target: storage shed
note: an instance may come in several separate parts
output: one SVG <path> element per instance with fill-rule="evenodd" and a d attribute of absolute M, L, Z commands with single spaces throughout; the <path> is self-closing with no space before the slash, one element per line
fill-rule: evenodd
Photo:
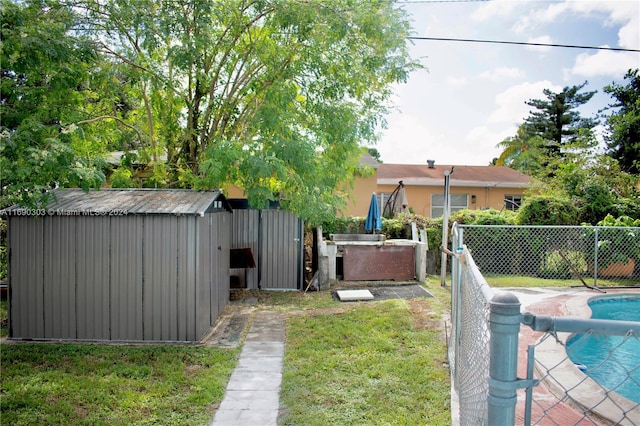
<path fill-rule="evenodd" d="M 275 208 L 257 210 L 249 208 L 246 200 L 228 199 L 233 209 L 232 224 L 232 238 L 231 245 L 232 253 L 231 270 L 233 287 L 252 289 L 277 290 L 299 290 L 303 289 L 304 278 L 303 274 L 304 262 L 304 224 L 300 218 L 289 212 Z M 256 263 L 251 267 L 242 264 L 247 261 L 248 256 Z"/>
<path fill-rule="evenodd" d="M 199 341 L 207 332 L 229 300 L 229 273 L 231 229 L 231 214 L 229 206 L 220 191 L 133 189 L 105 189 L 88 192 L 72 189 L 55 191 L 56 199 L 43 210 L 31 210 L 14 206 L 1 211 L 9 220 L 8 235 L 9 266 L 8 270 L 10 337 L 16 339 L 187 342 Z"/>

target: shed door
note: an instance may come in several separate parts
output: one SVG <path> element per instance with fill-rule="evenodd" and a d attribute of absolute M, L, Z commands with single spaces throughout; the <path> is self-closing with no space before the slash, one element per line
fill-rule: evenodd
<path fill-rule="evenodd" d="M 260 210 L 260 254 L 259 258 L 260 266 L 260 289 L 297 290 L 302 288 L 303 264 L 303 221 L 289 212 L 277 210 Z"/>

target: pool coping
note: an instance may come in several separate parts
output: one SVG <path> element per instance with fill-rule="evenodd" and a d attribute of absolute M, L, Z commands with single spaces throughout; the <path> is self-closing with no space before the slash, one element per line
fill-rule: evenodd
<path fill-rule="evenodd" d="M 545 378 L 542 382 L 553 395 L 559 400 L 564 400 L 566 395 L 582 409 L 588 410 L 592 413 L 604 419 L 624 425 L 640 424 L 640 412 L 637 408 L 638 404 L 612 391 L 608 392 L 600 385 L 583 372 L 570 361 L 566 352 L 566 344 L 568 340 L 574 333 L 557 333 L 557 340 L 546 334 L 544 338 L 538 339 L 536 349 L 536 372 Z M 633 291 L 629 289 L 607 289 L 607 295 L 595 295 L 591 293 L 575 293 L 565 302 L 564 307 L 567 316 L 586 318 L 591 318 L 591 310 L 588 304 L 591 300 L 609 296 L 638 295 L 640 291 Z M 540 371 L 539 364 L 546 366 L 553 365 L 553 381 L 544 371 Z"/>

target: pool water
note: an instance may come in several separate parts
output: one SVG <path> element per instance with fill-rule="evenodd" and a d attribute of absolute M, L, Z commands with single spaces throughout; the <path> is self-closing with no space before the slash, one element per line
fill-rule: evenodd
<path fill-rule="evenodd" d="M 579 334 L 571 338 L 567 343 L 567 352 L 571 361 L 599 384 L 635 402 L 640 403 L 640 339 L 636 337 L 614 336 L 602 336 Z M 618 296 L 612 297 L 599 298 L 589 302 L 592 313 L 592 318 L 632 321 L 640 321 L 640 296 Z"/>

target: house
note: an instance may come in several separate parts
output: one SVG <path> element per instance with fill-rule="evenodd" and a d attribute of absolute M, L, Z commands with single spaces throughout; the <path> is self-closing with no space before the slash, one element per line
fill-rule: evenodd
<path fill-rule="evenodd" d="M 513 169 L 503 166 L 487 166 L 439 165 L 430 160 L 425 164 L 394 164 L 380 163 L 365 151 L 360 158 L 360 163 L 373 173 L 355 177 L 353 186 L 339 188 L 340 193 L 344 193 L 348 204 L 342 211 L 343 216 L 363 217 L 367 216 L 372 193 L 376 193 L 378 199 L 380 211 L 384 211 L 385 205 L 401 181 L 403 183 L 409 210 L 418 215 L 435 218 L 443 216 L 444 207 L 444 172 L 449 171 L 450 177 L 451 212 L 466 209 L 480 210 L 492 208 L 498 210 L 517 210 L 522 202 L 524 192 L 532 187 L 532 178 Z M 240 198 L 244 196 L 241 188 L 230 185 L 226 189 L 227 198 Z"/>
<path fill-rule="evenodd" d="M 367 215 L 371 199 L 372 193 L 378 192 L 377 175 L 377 170 L 381 164 L 370 154 L 365 152 L 360 159 L 360 163 L 368 169 L 372 171 L 372 173 L 355 177 L 353 186 L 341 189 L 349 196 L 345 197 L 347 200 L 347 205 L 343 212 L 345 216 L 364 217 Z"/>
<path fill-rule="evenodd" d="M 8 218 L 9 284 L 9 336 L 15 339 L 117 341 L 196 342 L 205 336 L 229 300 L 231 229 L 231 210 L 220 191 L 163 190 L 147 189 L 105 189 L 87 192 L 77 189 L 65 189 L 55 191 L 56 199 L 44 209 L 29 209 L 13 206 L 0 212 Z"/>
<path fill-rule="evenodd" d="M 489 166 L 439 165 L 430 160 L 425 164 L 395 164 L 379 163 L 375 169 L 375 174 L 369 178 L 357 180 L 354 189 L 351 205 L 342 213 L 346 216 L 366 216 L 372 191 L 376 192 L 382 211 L 395 189 L 402 181 L 408 203 L 409 210 L 419 215 L 436 218 L 443 216 L 444 206 L 444 182 L 445 170 L 450 174 L 451 213 L 463 209 L 500 209 L 517 210 L 522 202 L 524 192 L 532 186 L 532 178 L 513 169 L 503 166 Z M 371 184 L 375 180 L 375 187 Z"/>

